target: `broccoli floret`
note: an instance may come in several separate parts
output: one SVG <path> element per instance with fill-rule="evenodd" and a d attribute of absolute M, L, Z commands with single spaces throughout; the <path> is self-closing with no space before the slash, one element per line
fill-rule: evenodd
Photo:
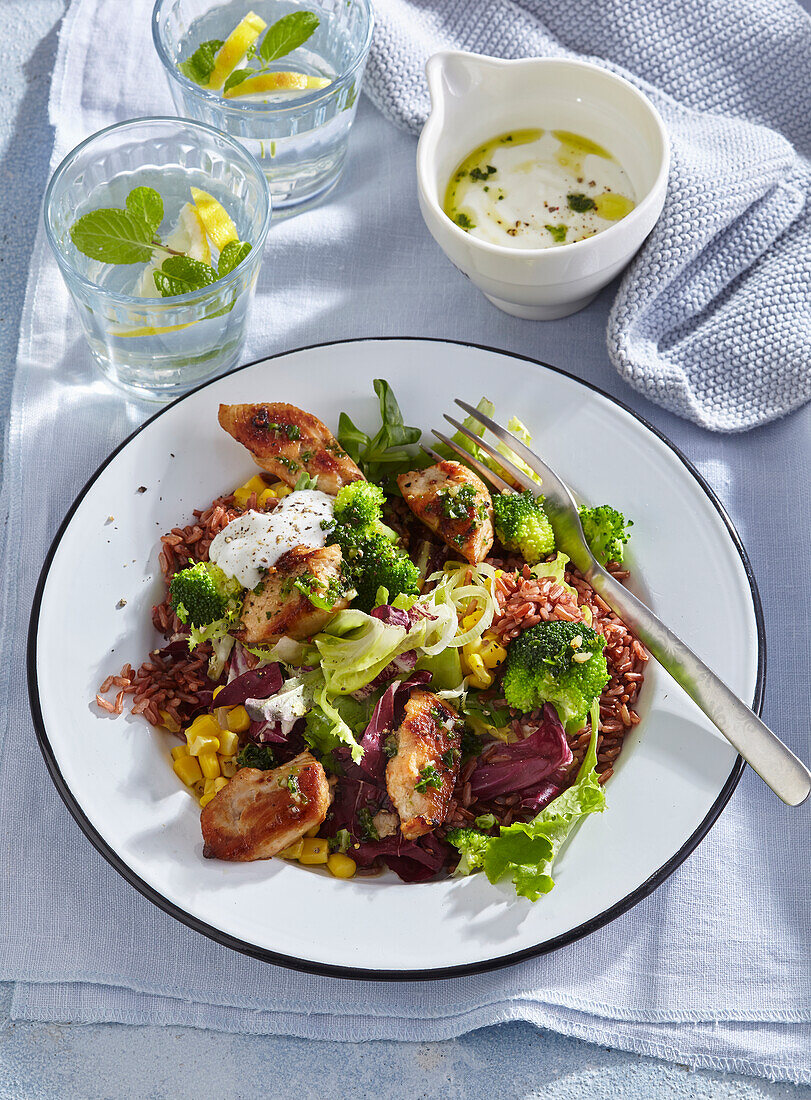
<path fill-rule="evenodd" d="M 378 589 L 382 587 L 388 590 L 390 600 L 401 594 L 415 595 L 419 593 L 419 571 L 410 558 L 393 543 L 394 533 L 381 522 L 381 507 L 385 500 L 383 489 L 367 481 L 357 481 L 340 489 L 334 507 L 335 525 L 327 538 L 328 544 L 338 544 L 342 553 L 342 580 L 346 589 L 353 588 L 358 593 L 351 603 L 356 607 L 369 613 L 375 605 Z"/>
<path fill-rule="evenodd" d="M 509 643 L 502 688 L 505 698 L 509 705 L 523 712 L 529 712 L 548 701 L 554 705 L 563 724 L 579 728 L 583 725 L 593 700 L 600 695 L 609 678 L 604 650 L 605 639 L 585 623 L 552 620 L 541 622 L 525 630 Z"/>
<path fill-rule="evenodd" d="M 175 574 L 170 583 L 170 593 L 175 612 L 181 621 L 195 627 L 203 627 L 221 619 L 226 613 L 230 601 L 241 593 L 241 587 L 236 580 L 228 578 L 221 568 L 210 562 L 200 562 Z"/>
<path fill-rule="evenodd" d="M 339 490 L 334 505 L 334 517 L 337 525 L 372 530 L 381 517 L 381 509 L 385 501 L 385 494 L 380 487 L 368 481 L 361 480 L 350 483 Z"/>
<path fill-rule="evenodd" d="M 579 513 L 587 543 L 600 563 L 604 565 L 609 561 L 623 562 L 624 544 L 629 540 L 628 528 L 633 526 L 633 521 L 625 519 L 624 515 L 607 504 L 594 508 L 580 508 Z"/>
<path fill-rule="evenodd" d="M 404 552 L 398 549 L 384 533 L 375 530 L 369 534 L 359 533 L 356 529 L 337 527 L 331 536 L 330 542 L 339 544 L 342 552 L 342 576 L 347 586 L 355 589 L 358 595 L 351 601 L 354 606 L 369 613 L 375 605 L 378 588 L 387 588 L 389 602 L 399 594 L 418 595 L 420 576 L 417 567 Z"/>
<path fill-rule="evenodd" d="M 459 850 L 461 858 L 455 871 L 455 875 L 466 875 L 481 869 L 489 842 L 491 838 L 470 827 L 454 827 L 447 830 L 446 835 L 447 841 Z"/>
<path fill-rule="evenodd" d="M 528 564 L 533 565 L 555 550 L 555 539 L 550 523 L 543 509 L 542 498 L 536 498 L 532 492 L 528 490 L 521 493 L 504 493 L 493 496 L 494 525 L 497 536 L 506 549 L 520 553 Z"/>
<path fill-rule="evenodd" d="M 236 763 L 238 768 L 256 768 L 260 770 L 271 770 L 275 768 L 276 762 L 272 749 L 266 745 L 258 745 L 254 743 L 247 743 L 237 756 Z"/>

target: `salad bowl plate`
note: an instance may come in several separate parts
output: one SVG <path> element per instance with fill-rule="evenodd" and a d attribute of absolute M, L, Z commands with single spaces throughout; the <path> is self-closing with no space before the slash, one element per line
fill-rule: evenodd
<path fill-rule="evenodd" d="M 202 386 L 156 414 L 110 455 L 72 504 L 44 562 L 31 616 L 28 657 L 29 692 L 35 727 L 47 768 L 62 798 L 91 843 L 131 885 L 177 920 L 227 946 L 269 962 L 341 977 L 395 980 L 437 978 L 491 969 L 550 951 L 589 934 L 638 903 L 667 878 L 702 841 L 731 796 L 744 766 L 734 750 L 655 662 L 650 661 L 638 710 L 642 721 L 628 735 L 614 774 L 606 787 L 607 809 L 586 819 L 555 863 L 555 889 L 534 904 L 479 876 L 405 885 L 391 874 L 342 880 L 279 859 L 230 864 L 203 858 L 198 806 L 167 764 L 174 738 L 130 714 L 102 715 L 92 703 L 101 680 L 160 644 L 151 624 L 150 607 L 163 597 L 158 537 L 254 474 L 250 456 L 217 426 L 218 404 L 284 400 L 313 412 L 334 430 L 343 410 L 364 430 L 376 430 L 379 415 L 371 380 L 386 377 L 408 422 L 429 433 L 459 394 L 475 404 L 483 394 L 494 400 L 499 419 L 518 415 L 532 432 L 533 446 L 589 504 L 609 503 L 635 520 L 628 556 L 632 588 L 757 712 L 761 707 L 765 668 L 763 625 L 757 589 L 740 539 L 708 485 L 672 444 L 630 410 L 587 384 L 548 365 L 479 346 L 445 341 L 391 338 L 339 342 L 304 348 L 250 364 Z"/>

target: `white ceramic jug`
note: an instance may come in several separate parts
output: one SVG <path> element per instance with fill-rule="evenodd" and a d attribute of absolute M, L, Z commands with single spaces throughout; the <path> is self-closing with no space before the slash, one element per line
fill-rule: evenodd
<path fill-rule="evenodd" d="M 653 228 L 664 204 L 669 165 L 669 142 L 660 116 L 648 99 L 627 81 L 594 64 L 559 58 L 534 58 L 509 61 L 450 50 L 433 55 L 425 65 L 433 108 L 418 143 L 417 168 L 420 208 L 430 232 L 451 261 L 500 309 L 524 319 L 553 319 L 581 310 L 630 260 Z M 560 129 L 584 135 L 610 150 L 629 177 L 638 201 L 634 209 L 620 221 L 588 239 L 544 249 L 513 248 L 480 240 L 456 225 L 443 211 L 444 194 L 450 177 L 460 163 L 473 149 L 506 131 L 525 128 Z"/>

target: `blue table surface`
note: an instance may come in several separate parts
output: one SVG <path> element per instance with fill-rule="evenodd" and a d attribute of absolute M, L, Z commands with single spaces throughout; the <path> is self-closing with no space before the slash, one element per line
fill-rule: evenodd
<path fill-rule="evenodd" d="M 809 1089 L 692 1069 L 587 1044 L 519 1023 L 487 1028 L 447 1042 L 418 1044 L 387 1041 L 361 1044 L 316 1042 L 290 1038 L 244 1036 L 177 1028 L 7 1023 L 10 990 L 0 982 L 0 1100 L 171 1098 L 286 1096 L 294 1092 L 299 1097 L 384 1095 L 405 1100 L 450 1096 L 464 1100 L 495 1096 L 565 1100 L 656 1100 L 660 1097 L 723 1100 L 758 1100 L 811 1096 Z M 0 423 L 7 424 L 12 374 L 29 259 L 39 215 L 39 197 L 46 183 L 53 135 L 47 119 L 47 100 L 64 0 L 0 0 L 0 97 L 7 107 L 0 117 L 0 175 L 3 212 L 0 255 Z"/>

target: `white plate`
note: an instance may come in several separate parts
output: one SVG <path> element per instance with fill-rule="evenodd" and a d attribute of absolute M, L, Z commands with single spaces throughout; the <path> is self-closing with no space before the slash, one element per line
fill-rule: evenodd
<path fill-rule="evenodd" d="M 702 839 L 731 795 L 743 767 L 735 752 L 659 667 L 650 664 L 641 699 L 642 722 L 628 739 L 607 793 L 607 812 L 588 818 L 555 867 L 556 888 L 535 904 L 514 897 L 511 887 L 492 887 L 483 877 L 406 886 L 393 876 L 345 881 L 280 860 L 233 864 L 203 859 L 198 810 L 169 767 L 171 739 L 136 717 L 101 715 L 91 702 L 101 680 L 129 660 L 135 667 L 158 642 L 150 623 L 150 606 L 162 597 L 157 541 L 161 534 L 253 474 L 251 457 L 216 424 L 218 403 L 285 400 L 311 410 L 335 430 L 340 409 L 368 428 L 378 421 L 372 378 L 389 379 L 408 422 L 429 431 L 456 397 L 493 397 L 503 418 L 514 412 L 528 423 L 536 447 L 585 500 L 610 503 L 635 519 L 631 558 L 639 594 L 745 699 L 761 705 L 764 645 L 758 596 L 743 549 L 712 491 L 676 449 L 632 413 L 579 380 L 532 361 L 475 346 L 429 340 L 389 339 L 344 342 L 304 349 L 255 363 L 205 385 L 158 413 L 109 457 L 73 504 L 45 561 L 32 614 L 29 643 L 29 688 L 40 744 L 56 787 L 91 842 L 131 884 L 177 919 L 227 945 L 277 963 L 352 977 L 436 977 L 490 968 L 553 949 L 592 931 L 629 908 L 661 883 Z"/>

